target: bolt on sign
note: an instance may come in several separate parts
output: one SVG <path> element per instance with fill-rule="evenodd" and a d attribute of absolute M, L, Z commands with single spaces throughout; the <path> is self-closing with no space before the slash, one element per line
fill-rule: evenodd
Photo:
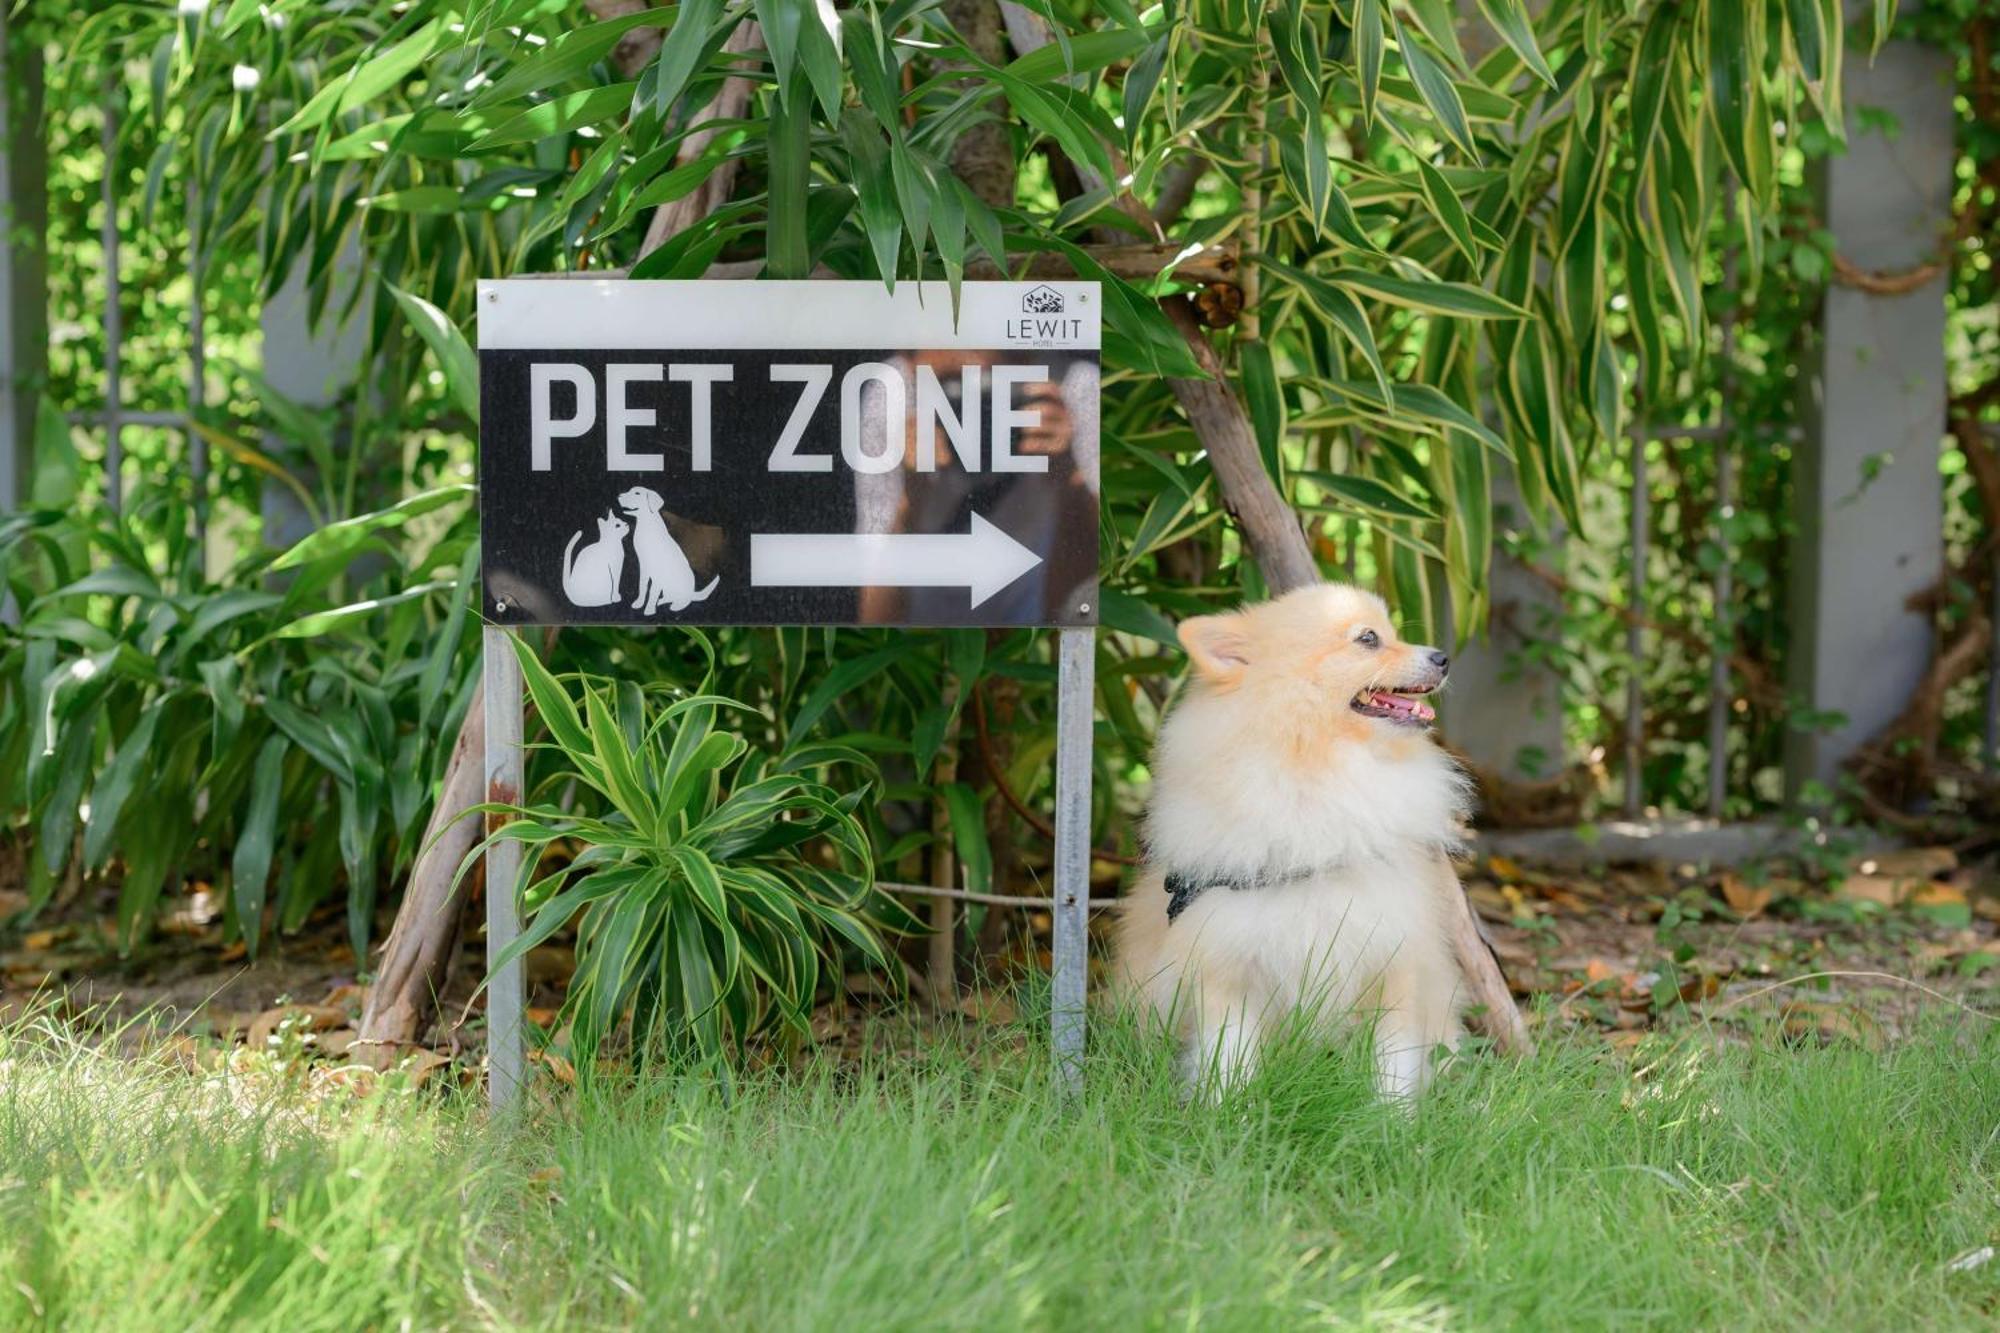
<path fill-rule="evenodd" d="M 1096 283 L 964 283 L 956 312 L 946 284 L 847 282 L 693 282 L 510 280 L 479 284 L 480 433 L 483 611 L 494 624 L 850 624 L 968 626 L 1089 626 L 1097 621 L 1099 489 L 1099 292 Z"/>

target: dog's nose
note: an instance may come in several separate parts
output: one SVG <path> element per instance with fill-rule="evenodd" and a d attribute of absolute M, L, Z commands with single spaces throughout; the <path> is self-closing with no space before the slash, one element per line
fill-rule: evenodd
<path fill-rule="evenodd" d="M 1445 671 L 1449 664 L 1449 656 L 1443 650 L 1432 650 L 1428 655 L 1429 661 L 1441 672 Z"/>

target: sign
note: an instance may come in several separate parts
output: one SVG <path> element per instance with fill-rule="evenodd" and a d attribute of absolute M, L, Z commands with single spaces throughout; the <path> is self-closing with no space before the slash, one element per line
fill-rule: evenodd
<path fill-rule="evenodd" d="M 946 284 L 851 282 L 665 282 L 538 279 L 480 283 L 482 611 L 495 624 L 808 624 L 1084 626 L 1096 623 L 1099 492 L 1099 293 L 1096 283 L 963 283 L 957 316 Z"/>

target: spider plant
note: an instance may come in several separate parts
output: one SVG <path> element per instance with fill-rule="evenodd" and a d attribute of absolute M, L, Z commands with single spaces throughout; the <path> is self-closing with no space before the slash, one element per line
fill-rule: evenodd
<path fill-rule="evenodd" d="M 710 666 L 699 690 L 550 671 L 520 638 L 512 639 L 529 694 L 548 734 L 529 801 L 481 807 L 510 819 L 467 855 L 461 874 L 496 841 L 524 843 L 523 866 L 514 891 L 528 927 L 497 961 L 510 962 L 576 921 L 576 968 L 563 1010 L 577 1067 L 589 1071 L 601 1046 L 629 1015 L 634 1055 L 654 1054 L 722 1067 L 739 1062 L 748 1042 L 771 1031 L 804 1033 L 822 971 L 848 946 L 880 968 L 896 969 L 883 935 L 916 928 L 915 920 L 873 886 L 874 866 L 864 825 L 855 812 L 877 780 L 872 762 L 852 747 L 825 743 L 778 743 L 775 723 L 749 704 L 710 691 L 716 659 L 706 639 L 696 635 Z M 831 784 L 833 770 L 845 770 L 844 791 Z M 741 720 L 737 732 L 719 726 L 730 715 Z"/>

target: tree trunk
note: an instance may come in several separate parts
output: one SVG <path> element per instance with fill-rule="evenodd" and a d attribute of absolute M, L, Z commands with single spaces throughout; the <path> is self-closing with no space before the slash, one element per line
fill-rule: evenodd
<path fill-rule="evenodd" d="M 472 875 L 454 885 L 457 869 L 482 834 L 482 822 L 468 811 L 482 800 L 485 721 L 483 691 L 475 690 L 453 747 L 437 801 L 374 978 L 367 991 L 355 1049 L 357 1058 L 380 1069 L 392 1064 L 400 1048 L 414 1042 L 433 1010 L 461 932 L 464 900 Z"/>
<path fill-rule="evenodd" d="M 1166 307 L 1208 379 L 1174 379 L 1170 383 L 1209 459 L 1228 509 L 1235 518 L 1274 596 L 1321 580 L 1297 514 L 1284 501 L 1266 471 L 1247 412 L 1232 389 L 1225 370 L 1186 301 L 1169 300 Z"/>
<path fill-rule="evenodd" d="M 974 124 L 961 134 L 949 153 L 952 170 L 984 202 L 994 208 L 1012 208 L 1015 202 L 1016 170 L 1011 129 L 1003 120 L 995 119 Z M 971 52 L 995 67 L 1007 63 L 1001 6 L 993 0 L 945 0 L 943 7 L 947 19 Z"/>
<path fill-rule="evenodd" d="M 699 188 L 656 209 L 639 252 L 640 259 L 729 200 L 741 161 L 732 155 L 719 163 Z M 695 125 L 743 118 L 756 84 L 745 78 L 726 78 L 713 99 L 693 119 Z M 755 21 L 740 21 L 722 49 L 738 55 L 761 47 L 761 29 Z M 677 162 L 686 163 L 700 156 L 722 131 L 715 128 L 700 128 L 688 133 L 677 153 Z"/>

